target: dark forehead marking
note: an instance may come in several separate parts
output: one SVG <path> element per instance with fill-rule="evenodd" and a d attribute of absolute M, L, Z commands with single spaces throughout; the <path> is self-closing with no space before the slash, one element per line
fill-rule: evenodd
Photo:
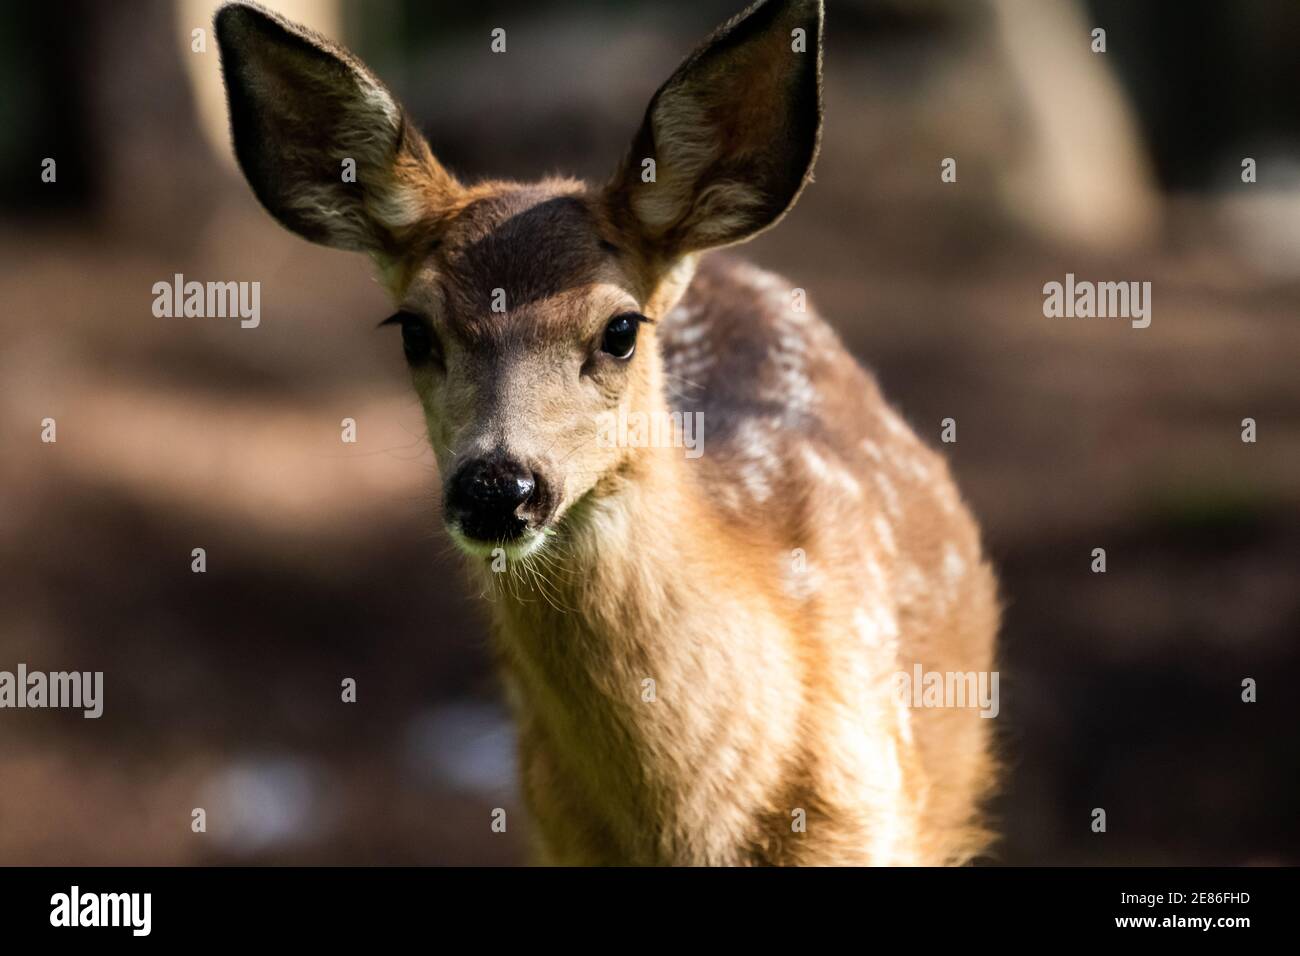
<path fill-rule="evenodd" d="M 518 187 L 475 201 L 464 209 L 443 236 L 441 254 L 445 267 L 445 281 L 457 323 L 468 326 L 501 321 L 502 315 L 491 312 L 494 290 L 503 289 L 508 315 L 541 300 L 552 298 L 590 284 L 610 254 L 603 248 L 594 217 L 582 195 L 573 192 L 559 193 L 545 187 Z"/>

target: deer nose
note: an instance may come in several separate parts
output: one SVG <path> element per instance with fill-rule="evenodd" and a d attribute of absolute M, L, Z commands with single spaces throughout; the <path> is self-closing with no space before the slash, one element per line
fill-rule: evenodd
<path fill-rule="evenodd" d="M 466 537 L 483 541 L 509 541 L 521 535 L 528 524 L 528 518 L 518 512 L 537 492 L 537 480 L 532 471 L 513 459 L 501 457 L 471 460 L 455 472 L 449 485 L 446 500 L 446 517 Z"/>

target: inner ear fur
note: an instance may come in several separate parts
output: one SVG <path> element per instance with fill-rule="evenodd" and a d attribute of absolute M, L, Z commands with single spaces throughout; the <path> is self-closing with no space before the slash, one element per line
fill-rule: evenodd
<path fill-rule="evenodd" d="M 761 0 L 714 32 L 654 94 L 629 152 L 606 192 L 612 218 L 631 231 L 646 249 L 667 258 L 746 240 L 776 223 L 794 203 L 810 177 L 819 145 L 822 120 L 821 70 L 823 9 L 821 0 Z M 655 160 L 655 182 L 643 181 L 643 161 Z"/>

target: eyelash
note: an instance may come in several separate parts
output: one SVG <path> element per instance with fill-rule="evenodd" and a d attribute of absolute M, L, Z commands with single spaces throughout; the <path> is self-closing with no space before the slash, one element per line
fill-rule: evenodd
<path fill-rule="evenodd" d="M 427 322 L 415 313 L 400 309 L 398 312 L 381 322 L 379 326 L 397 325 L 401 327 L 404 350 L 408 363 L 414 366 L 430 361 L 438 365 L 442 364 L 441 344 L 436 334 Z M 419 329 L 419 335 L 406 333 L 408 329 Z M 419 336 L 423 336 L 426 341 L 419 341 Z"/>

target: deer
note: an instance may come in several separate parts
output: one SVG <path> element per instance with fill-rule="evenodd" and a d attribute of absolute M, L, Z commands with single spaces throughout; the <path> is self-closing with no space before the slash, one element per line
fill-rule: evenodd
<path fill-rule="evenodd" d="M 983 673 L 993 665 L 1000 606 L 978 527 L 943 458 L 916 435 L 827 323 L 789 281 L 719 249 L 748 241 L 781 221 L 810 180 L 822 137 L 823 3 L 819 0 L 759 0 L 714 31 L 654 93 L 626 154 L 607 181 L 462 182 L 442 165 L 388 88 L 345 48 L 252 3 L 228 3 L 215 16 L 235 154 L 254 196 L 281 225 L 314 243 L 368 254 L 396 310 L 393 315 L 437 464 L 443 525 L 489 602 L 494 656 L 517 731 L 518 771 L 535 863 L 546 865 L 959 865 L 978 861 L 994 840 L 986 809 L 998 771 L 989 724 L 968 707 L 917 707 L 896 689 L 899 672 Z M 703 453 L 693 457 L 672 441 L 601 440 L 601 422 L 611 415 L 700 415 Z"/>

